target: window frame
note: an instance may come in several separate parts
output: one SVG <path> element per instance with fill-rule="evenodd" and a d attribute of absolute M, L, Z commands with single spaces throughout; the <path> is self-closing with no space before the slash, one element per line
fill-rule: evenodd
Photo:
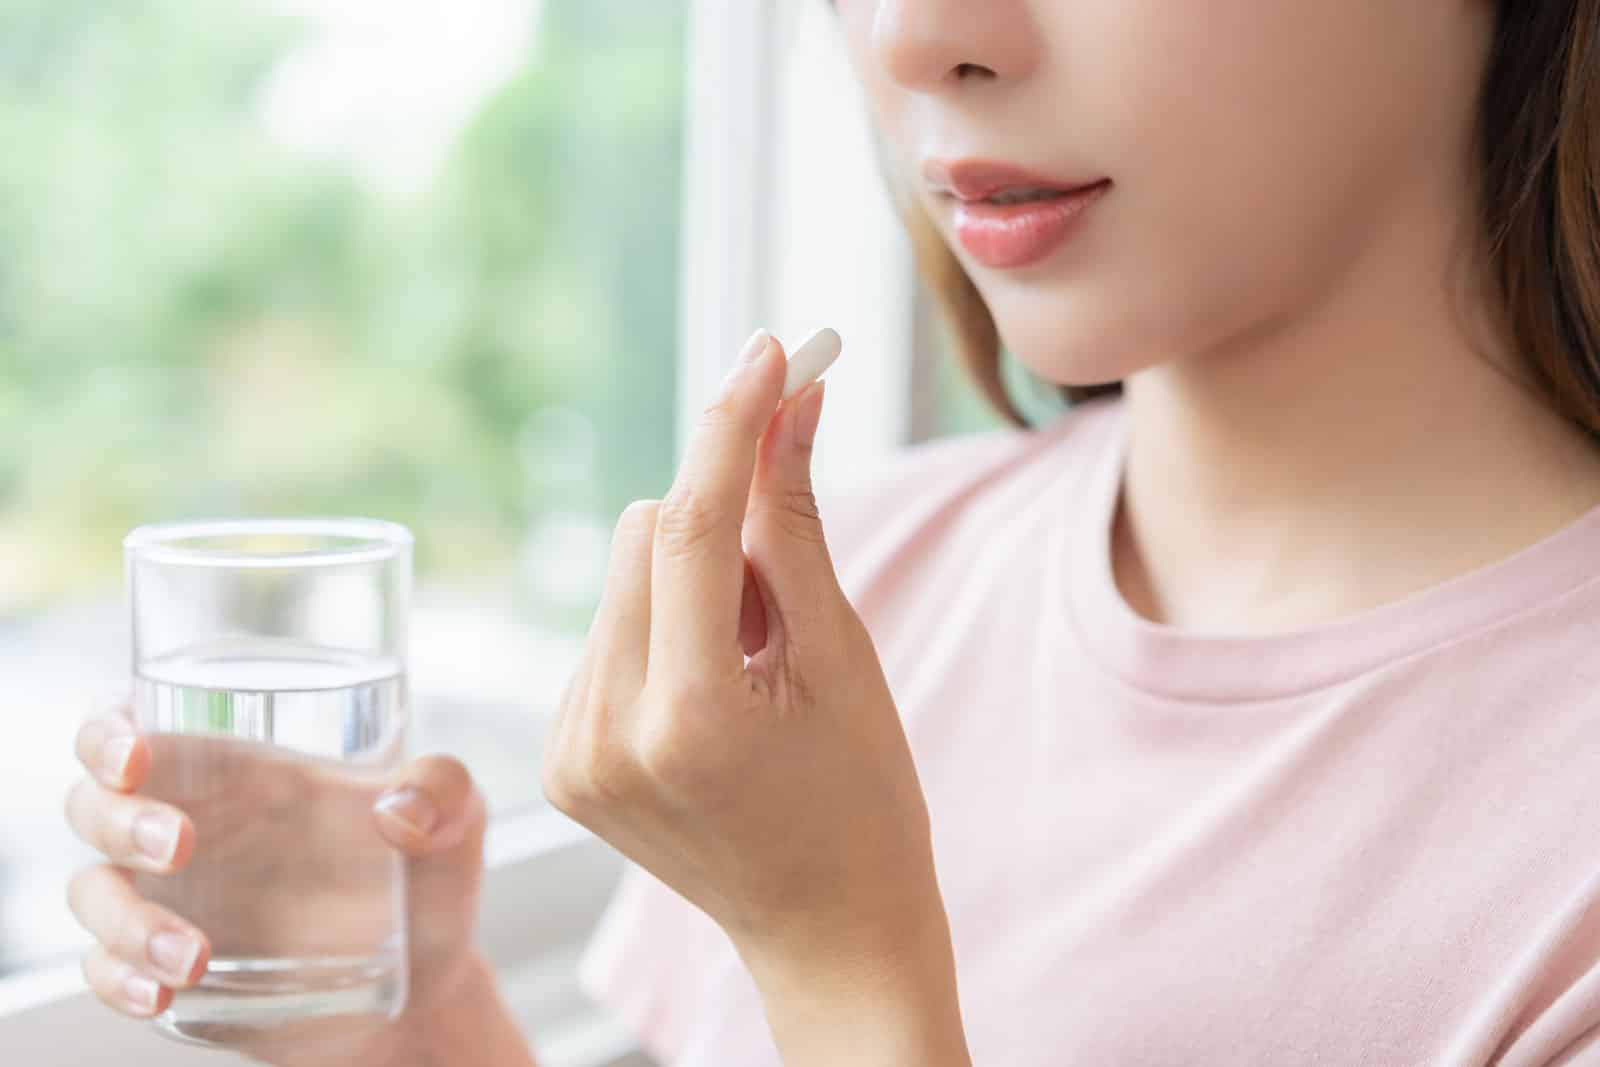
<path fill-rule="evenodd" d="M 846 337 L 846 356 L 830 373 L 829 403 L 813 464 L 818 485 L 846 477 L 919 436 L 926 366 L 913 356 L 925 333 L 909 247 L 876 169 L 867 121 L 825 5 L 762 0 L 690 0 L 684 148 L 676 449 L 678 455 L 748 332 L 763 324 L 792 344 L 813 326 L 834 325 Z M 644 1061 L 625 1029 L 578 993 L 572 966 L 625 863 L 610 847 L 551 808 L 533 805 L 495 815 L 488 832 L 480 942 L 505 984 L 508 1001 L 527 1025 L 543 1067 L 622 1067 Z M 74 962 L 42 966 L 0 980 L 0 1048 L 23 1052 L 22 1061 L 71 1063 L 80 1067 L 181 1067 L 216 1063 L 215 1055 L 171 1043 L 144 1025 L 118 1020 L 92 999 Z M 818 140 L 830 146 L 825 165 L 819 165 Z"/>
<path fill-rule="evenodd" d="M 911 247 L 878 169 L 867 111 L 831 9 L 819 0 L 797 4 L 775 0 L 695 0 L 693 64 L 689 88 L 683 228 L 678 431 L 678 453 L 747 336 L 760 325 L 793 346 L 821 325 L 837 328 L 845 340 L 845 354 L 828 374 L 829 390 L 812 466 L 818 486 L 845 480 L 913 441 L 926 418 L 912 398 L 931 388 L 930 368 L 913 358 L 924 329 Z M 754 86 L 750 93 L 730 93 L 729 86 Z"/>

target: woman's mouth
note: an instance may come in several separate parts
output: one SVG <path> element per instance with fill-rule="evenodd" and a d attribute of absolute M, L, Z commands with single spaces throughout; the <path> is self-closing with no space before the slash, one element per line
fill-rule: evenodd
<path fill-rule="evenodd" d="M 1077 230 L 1082 216 L 1110 187 L 1109 180 L 1071 191 L 1015 188 L 982 200 L 958 202 L 954 211 L 954 227 L 958 240 L 966 251 L 982 264 L 993 269 L 1017 269 L 1040 262 L 1061 247 Z"/>
<path fill-rule="evenodd" d="M 953 203 L 953 225 L 958 242 L 977 262 L 994 269 L 1016 269 L 1036 264 L 1054 253 L 1076 232 L 1085 213 L 1111 186 L 1110 178 L 1087 182 L 1060 182 L 1039 178 L 1010 165 L 978 161 L 961 161 L 950 164 L 931 160 L 924 168 L 924 175 L 936 193 Z"/>

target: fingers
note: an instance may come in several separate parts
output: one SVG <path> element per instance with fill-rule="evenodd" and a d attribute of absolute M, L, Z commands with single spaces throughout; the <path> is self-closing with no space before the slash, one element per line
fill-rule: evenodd
<path fill-rule="evenodd" d="M 144 797 L 113 792 L 92 779 L 79 779 L 69 792 L 66 804 L 67 821 L 77 835 L 117 865 L 154 873 L 171 873 L 186 865 L 194 849 L 195 833 L 191 820 L 176 808 Z"/>
<path fill-rule="evenodd" d="M 589 638 L 596 662 L 605 665 L 603 676 L 596 679 L 603 691 L 624 700 L 631 699 L 643 685 L 648 659 L 651 622 L 651 575 L 652 549 L 660 502 L 651 500 L 633 502 L 621 513 L 612 538 L 608 568 L 602 595 Z"/>
<path fill-rule="evenodd" d="M 75 743 L 76 756 L 87 771 L 106 788 L 119 792 L 133 792 L 143 785 L 149 771 L 151 753 L 148 745 L 134 730 L 130 721 L 122 715 L 90 719 L 79 728 Z"/>
<path fill-rule="evenodd" d="M 136 894 L 125 872 L 107 864 L 83 871 L 69 884 L 68 903 L 75 917 L 100 942 L 83 960 L 84 978 L 99 999 L 114 1009 L 136 1018 L 149 1018 L 167 1009 L 174 989 L 188 988 L 198 981 L 209 961 L 210 947 L 204 935 L 187 922 Z M 156 873 L 170 873 L 187 864 L 194 847 L 194 828 L 186 816 L 170 806 L 131 794 L 146 784 L 153 758 L 149 743 L 137 734 L 129 708 L 124 703 L 111 714 L 86 721 L 76 734 L 75 753 L 90 776 L 77 782 L 68 794 L 65 816 L 76 834 L 120 866 Z"/>
<path fill-rule="evenodd" d="M 658 668 L 733 676 L 744 668 L 737 635 L 745 569 L 741 533 L 760 438 L 779 402 L 785 368 L 782 349 L 774 339 L 758 333 L 741 358 L 749 357 L 735 371 L 718 401 L 706 409 L 693 433 L 675 482 L 658 511 L 651 569 L 652 620 L 649 665 L 652 675 Z"/>
<path fill-rule="evenodd" d="M 200 979 L 209 960 L 210 948 L 204 935 L 187 922 L 138 895 L 125 872 L 106 864 L 82 870 L 69 884 L 68 899 L 71 911 L 109 958 L 97 964 L 103 974 L 115 978 L 114 997 L 134 1008 L 153 1003 L 147 989 L 124 974 L 114 974 L 114 963 L 119 961 L 147 980 L 153 980 L 170 989 L 188 988 Z"/>
<path fill-rule="evenodd" d="M 484 803 L 470 773 L 460 761 L 449 756 L 429 755 L 414 761 L 400 772 L 373 807 L 380 833 L 393 847 L 413 858 L 431 855 L 455 847 L 470 833 L 480 830 L 486 818 Z"/>
<path fill-rule="evenodd" d="M 775 563 L 791 563 L 808 575 L 824 566 L 830 575 L 833 569 L 828 556 L 813 488 L 811 465 L 816 430 L 827 383 L 819 381 L 806 387 L 777 414 L 774 431 L 762 439 L 750 494 L 745 535 L 746 551 L 754 550 L 758 538 L 772 550 L 782 549 L 781 557 L 771 560 Z"/>
<path fill-rule="evenodd" d="M 172 992 L 152 978 L 113 956 L 103 948 L 97 947 L 90 951 L 84 961 L 83 972 L 87 984 L 99 999 L 113 1009 L 136 1018 L 150 1018 L 165 1010 L 171 1004 Z"/>
<path fill-rule="evenodd" d="M 772 595 L 773 618 L 789 629 L 802 632 L 830 626 L 831 611 L 843 597 L 826 541 L 811 478 L 813 443 L 824 395 L 825 382 L 819 381 L 807 386 L 778 412 L 773 431 L 762 439 L 750 499 L 744 534 L 745 550 Z"/>

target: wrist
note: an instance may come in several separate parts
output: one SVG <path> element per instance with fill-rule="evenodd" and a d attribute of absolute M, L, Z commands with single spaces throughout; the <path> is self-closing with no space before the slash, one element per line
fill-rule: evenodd
<path fill-rule="evenodd" d="M 396 1024 L 388 1057 L 382 1061 L 389 1067 L 472 1067 L 479 1064 L 500 1067 L 533 1063 L 531 1056 L 499 991 L 492 967 L 475 951 L 447 979 L 431 990 L 427 999 L 408 1006 Z"/>
<path fill-rule="evenodd" d="M 739 947 L 760 991 L 768 1019 L 786 1064 L 871 1065 L 875 1067 L 971 1067 L 961 1020 L 954 957 L 943 901 L 921 909 L 906 909 L 896 916 L 840 932 L 838 937 L 811 936 L 746 942 Z"/>

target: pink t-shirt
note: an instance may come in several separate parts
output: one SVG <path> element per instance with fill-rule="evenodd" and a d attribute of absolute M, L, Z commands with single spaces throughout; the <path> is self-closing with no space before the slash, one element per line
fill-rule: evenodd
<path fill-rule="evenodd" d="M 951 921 L 965 1028 L 978 1067 L 1086 1065 L 1600 1065 L 1600 519 L 1600 508 L 1506 559 L 1386 605 L 1306 630 L 1252 637 L 1197 636 L 1141 619 L 1117 592 L 1107 546 L 1128 434 L 1123 401 L 1101 397 L 1036 432 L 1007 430 L 913 446 L 867 483 L 824 495 L 821 508 L 844 586 L 872 633 L 905 724 L 930 807 L 938 876 Z M 660 1061 L 673 1067 L 775 1067 L 780 1063 L 754 985 L 721 929 L 650 876 L 631 866 L 580 964 L 584 989 L 617 1014 Z"/>

